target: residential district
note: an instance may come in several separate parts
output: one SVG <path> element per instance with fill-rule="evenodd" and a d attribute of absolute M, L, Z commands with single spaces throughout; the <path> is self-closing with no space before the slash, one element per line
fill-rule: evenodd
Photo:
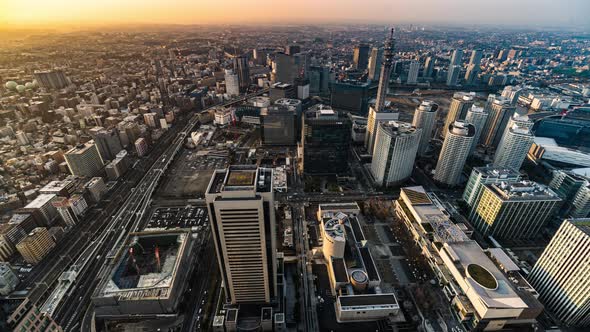
<path fill-rule="evenodd" d="M 590 35 L 573 32 L 422 26 L 298 26 L 294 27 L 183 26 L 39 34 L 2 40 L 0 52 L 0 331 L 588 331 L 590 322 Z"/>

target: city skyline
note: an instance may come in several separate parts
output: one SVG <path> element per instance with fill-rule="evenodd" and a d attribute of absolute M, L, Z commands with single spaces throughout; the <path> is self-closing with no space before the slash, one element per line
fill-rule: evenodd
<path fill-rule="evenodd" d="M 13 28 L 61 28 L 65 26 L 70 28 L 96 26 L 130 24 L 178 24 L 182 25 L 221 24 L 330 24 L 338 23 L 377 24 L 464 24 L 542 27 L 569 27 L 580 28 L 587 27 L 590 23 L 585 17 L 585 13 L 590 12 L 590 3 L 583 0 L 570 0 L 557 2 L 548 0 L 524 0 L 516 2 L 505 0 L 496 1 L 493 6 L 466 0 L 439 1 L 429 0 L 407 1 L 370 0 L 359 7 L 357 2 L 349 0 L 341 1 L 332 0 L 317 2 L 306 0 L 288 4 L 264 0 L 258 0 L 246 6 L 237 0 L 224 0 L 212 2 L 177 0 L 170 2 L 128 0 L 123 3 L 112 0 L 106 0 L 99 3 L 82 3 L 71 0 L 58 0 L 50 1 L 30 0 L 18 2 L 3 2 L 0 6 L 0 30 L 9 30 Z M 529 14 L 534 9 L 534 15 Z"/>

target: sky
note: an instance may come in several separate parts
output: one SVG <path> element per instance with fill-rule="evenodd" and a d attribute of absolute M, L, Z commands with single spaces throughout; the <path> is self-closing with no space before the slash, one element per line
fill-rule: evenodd
<path fill-rule="evenodd" d="M 576 26 L 590 28 L 590 0 L 293 0 L 110 0 L 0 0 L 0 29 L 44 26 L 49 27 L 57 27 L 70 24 L 80 25 L 121 24 L 247 24 L 266 23 L 278 24 L 315 23 L 440 23 L 463 24 L 493 24 L 519 26 Z"/>

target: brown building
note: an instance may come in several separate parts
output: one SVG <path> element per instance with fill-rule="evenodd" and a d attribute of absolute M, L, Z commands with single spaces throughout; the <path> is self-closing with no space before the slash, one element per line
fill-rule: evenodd
<path fill-rule="evenodd" d="M 56 244 L 47 228 L 39 227 L 36 228 L 25 238 L 16 245 L 17 249 L 27 263 L 35 264 L 42 260 L 51 250 Z"/>

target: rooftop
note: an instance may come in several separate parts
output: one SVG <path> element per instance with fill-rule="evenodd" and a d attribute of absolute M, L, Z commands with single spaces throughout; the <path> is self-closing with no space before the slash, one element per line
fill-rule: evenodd
<path fill-rule="evenodd" d="M 556 200 L 560 200 L 559 196 L 551 189 L 544 185 L 531 181 L 520 181 L 511 183 L 503 182 L 499 183 L 485 184 L 491 191 L 504 200 L 526 200 L 537 199 Z"/>
<path fill-rule="evenodd" d="M 486 177 L 498 178 L 502 179 L 503 178 L 508 178 L 519 177 L 520 173 L 517 170 L 509 168 L 498 168 L 491 166 L 487 166 L 485 167 L 475 167 L 474 170 L 479 173 Z"/>
<path fill-rule="evenodd" d="M 41 208 L 50 202 L 56 197 L 57 197 L 56 194 L 41 194 L 38 196 L 31 202 L 24 207 L 26 209 L 37 209 Z"/>
<path fill-rule="evenodd" d="M 338 297 L 341 307 L 347 307 L 370 306 L 376 306 L 387 305 L 398 306 L 397 300 L 394 294 L 367 294 L 365 295 L 342 296 Z"/>
<path fill-rule="evenodd" d="M 83 144 L 80 144 L 75 147 L 71 149 L 66 152 L 67 155 L 79 154 L 83 154 L 94 146 L 94 141 L 92 140 L 89 141 Z"/>

